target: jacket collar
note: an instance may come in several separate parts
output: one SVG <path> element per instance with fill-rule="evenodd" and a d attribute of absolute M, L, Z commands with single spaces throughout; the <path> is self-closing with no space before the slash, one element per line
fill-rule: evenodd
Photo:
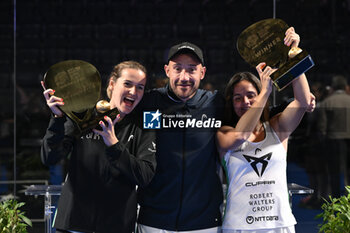
<path fill-rule="evenodd" d="M 198 102 L 200 98 L 202 90 L 200 89 L 198 89 L 193 97 L 185 102 L 184 102 L 179 98 L 177 97 L 171 88 L 169 84 L 167 84 L 166 89 L 166 91 L 168 98 L 177 103 L 183 103 L 189 105 L 196 105 Z"/>

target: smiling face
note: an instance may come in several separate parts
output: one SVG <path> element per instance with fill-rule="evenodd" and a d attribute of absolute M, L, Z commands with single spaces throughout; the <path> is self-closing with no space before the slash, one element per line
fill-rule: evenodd
<path fill-rule="evenodd" d="M 253 104 L 258 94 L 258 93 L 256 89 L 252 83 L 246 80 L 242 80 L 234 86 L 233 91 L 233 95 L 232 99 L 233 105 L 234 110 L 238 117 L 241 117 Z"/>
<path fill-rule="evenodd" d="M 201 81 L 204 77 L 206 70 L 194 55 L 190 54 L 179 54 L 170 60 L 168 64 L 163 67 L 169 79 L 169 84 L 176 96 L 185 102 L 194 96 L 199 87 Z"/>
<path fill-rule="evenodd" d="M 108 88 L 111 92 L 110 100 L 111 108 L 116 108 L 119 110 L 121 117 L 123 117 L 131 112 L 135 107 L 139 103 L 143 96 L 146 83 L 146 74 L 142 71 L 138 69 L 130 68 L 124 68 L 121 72 L 121 76 L 115 79 L 112 78 L 110 79 Z"/>

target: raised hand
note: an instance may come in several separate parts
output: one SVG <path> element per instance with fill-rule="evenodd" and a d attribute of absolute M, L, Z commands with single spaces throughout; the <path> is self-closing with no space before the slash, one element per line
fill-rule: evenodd
<path fill-rule="evenodd" d="M 285 34 L 284 43 L 285 45 L 290 46 L 293 48 L 294 47 L 298 47 L 298 46 L 300 42 L 300 36 L 295 32 L 294 27 L 289 27 L 291 28 L 288 28 Z"/>
<path fill-rule="evenodd" d="M 270 77 L 271 74 L 277 70 L 278 69 L 274 69 L 269 66 L 267 66 L 264 70 L 264 68 L 266 65 L 266 63 L 262 62 L 263 63 L 259 63 L 256 67 L 256 69 L 259 75 L 262 87 L 261 86 L 261 91 L 265 91 L 269 94 L 271 93 L 272 89 L 272 81 Z"/>
<path fill-rule="evenodd" d="M 54 95 L 55 91 L 52 89 L 46 89 L 46 88 L 43 81 L 41 81 L 41 84 L 43 88 L 43 94 L 46 100 L 46 102 L 48 106 L 52 112 L 56 117 L 61 117 L 63 116 L 63 112 L 57 107 L 65 105 L 64 104 L 63 99 L 58 97 Z"/>

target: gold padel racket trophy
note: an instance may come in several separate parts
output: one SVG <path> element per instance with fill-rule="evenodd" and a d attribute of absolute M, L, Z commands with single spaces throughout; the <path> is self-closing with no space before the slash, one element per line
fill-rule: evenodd
<path fill-rule="evenodd" d="M 255 68 L 260 62 L 264 62 L 269 66 L 273 68 L 278 68 L 271 76 L 271 78 L 278 91 L 280 91 L 290 84 L 292 80 L 308 70 L 315 65 L 311 57 L 306 51 L 299 48 L 292 48 L 292 49 L 284 44 L 285 31 L 290 27 L 281 19 L 266 19 L 251 25 L 240 34 L 237 40 L 237 49 L 242 58 L 248 63 Z"/>
<path fill-rule="evenodd" d="M 69 117 L 76 125 L 80 132 L 80 133 L 88 131 L 98 126 L 99 121 L 103 119 L 105 115 L 114 119 L 119 112 L 116 108 L 110 109 L 109 103 L 105 100 L 100 100 L 101 94 L 101 78 L 97 69 L 90 63 L 80 60 L 68 60 L 57 63 L 51 66 L 44 76 L 44 81 L 45 87 L 55 90 L 55 95 L 63 99 L 65 104 L 59 107 L 63 113 Z"/>

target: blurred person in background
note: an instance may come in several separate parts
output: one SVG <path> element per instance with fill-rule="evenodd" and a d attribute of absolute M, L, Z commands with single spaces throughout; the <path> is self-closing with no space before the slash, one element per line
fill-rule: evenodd
<path fill-rule="evenodd" d="M 328 175 L 328 194 L 325 198 L 329 195 L 333 197 L 339 197 L 344 189 L 341 186 L 342 175 L 344 180 L 344 185 L 349 185 L 350 141 L 350 96 L 346 92 L 348 86 L 347 79 L 342 75 L 335 75 L 332 79 L 332 92 L 320 105 L 319 129 L 324 141 L 324 155 L 326 163 Z"/>

